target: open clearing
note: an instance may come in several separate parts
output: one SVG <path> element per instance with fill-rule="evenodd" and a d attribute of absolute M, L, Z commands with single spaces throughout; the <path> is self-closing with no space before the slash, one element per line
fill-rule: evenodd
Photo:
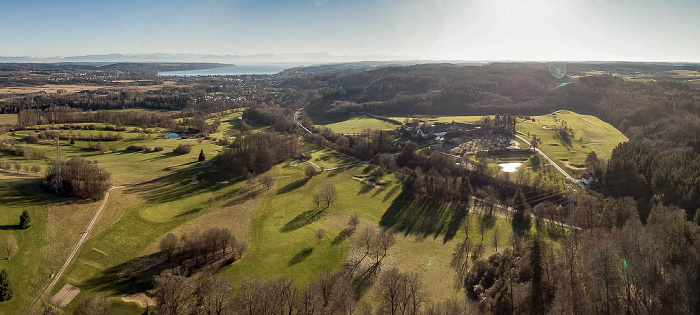
<path fill-rule="evenodd" d="M 571 111 L 561 110 L 547 115 L 533 116 L 535 121 L 519 119 L 515 129 L 527 139 L 532 139 L 534 134 L 542 141 L 537 147 L 571 173 L 579 173 L 584 166 L 585 158 L 591 151 L 595 151 L 599 158 L 608 159 L 613 149 L 620 143 L 628 140 L 621 132 L 609 124 L 594 116 L 588 115 L 581 115 Z M 574 134 L 570 144 L 563 143 L 555 137 L 554 130 L 555 125 L 561 127 L 562 122 L 572 129 Z"/>
<path fill-rule="evenodd" d="M 91 91 L 100 89 L 121 90 L 132 90 L 137 91 L 156 90 L 168 86 L 172 86 L 177 84 L 177 82 L 171 81 L 164 81 L 163 85 L 145 85 L 141 86 L 135 85 L 98 85 L 76 84 L 67 85 L 59 84 L 50 84 L 34 86 L 2 87 L 0 87 L 0 94 L 5 94 L 20 95 L 44 92 L 48 94 L 58 94 L 58 90 L 65 90 L 66 95 L 82 91 Z"/>
<path fill-rule="evenodd" d="M 365 115 L 352 115 L 350 116 L 346 116 L 339 119 L 325 119 L 318 117 L 313 117 L 314 124 L 319 127 L 327 127 L 336 133 L 347 134 L 360 134 L 364 129 L 379 130 L 394 130 L 399 125 Z"/>

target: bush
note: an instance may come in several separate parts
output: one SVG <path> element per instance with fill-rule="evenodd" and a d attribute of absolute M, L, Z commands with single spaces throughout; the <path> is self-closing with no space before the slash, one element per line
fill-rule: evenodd
<path fill-rule="evenodd" d="M 179 154 L 188 154 L 190 153 L 192 149 L 192 145 L 180 144 L 179 146 L 174 149 L 173 150 L 174 153 Z"/>
<path fill-rule="evenodd" d="M 160 152 L 164 150 L 164 148 L 162 147 L 155 147 L 154 150 L 156 152 Z"/>
<path fill-rule="evenodd" d="M 69 196 L 84 199 L 101 199 L 111 185 L 111 175 L 102 168 L 97 166 L 95 162 L 91 162 L 79 156 L 75 156 L 70 159 L 65 161 L 61 161 L 62 181 L 59 185 L 63 187 L 58 191 L 59 195 Z M 44 186 L 47 190 L 54 191 L 55 185 L 56 170 L 52 167 L 48 172 L 44 181 Z"/>
<path fill-rule="evenodd" d="M 147 151 L 148 149 L 148 147 L 143 145 L 131 145 L 126 148 L 126 151 L 130 151 L 134 152 L 141 151 Z"/>

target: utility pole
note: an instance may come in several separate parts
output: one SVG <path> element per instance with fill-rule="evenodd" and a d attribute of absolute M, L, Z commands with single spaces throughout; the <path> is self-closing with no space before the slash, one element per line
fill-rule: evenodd
<path fill-rule="evenodd" d="M 59 138 L 57 135 L 56 142 L 56 150 L 57 154 L 56 159 L 56 174 L 54 180 L 54 189 L 56 194 L 57 194 L 63 189 L 62 182 L 61 157 L 60 159 L 60 145 Z"/>

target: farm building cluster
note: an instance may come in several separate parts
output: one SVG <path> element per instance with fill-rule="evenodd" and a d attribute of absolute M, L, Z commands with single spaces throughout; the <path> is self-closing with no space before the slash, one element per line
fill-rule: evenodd
<path fill-rule="evenodd" d="M 516 150 L 520 149 L 518 143 L 514 140 L 515 118 L 511 116 L 502 116 L 496 115 L 494 119 L 486 118 L 482 122 L 474 123 L 450 122 L 437 122 L 430 124 L 417 119 L 405 123 L 402 127 L 402 133 L 406 136 L 419 141 L 426 141 L 433 142 L 435 147 L 440 147 L 449 152 L 461 156 L 485 151 L 490 152 L 509 150 Z"/>

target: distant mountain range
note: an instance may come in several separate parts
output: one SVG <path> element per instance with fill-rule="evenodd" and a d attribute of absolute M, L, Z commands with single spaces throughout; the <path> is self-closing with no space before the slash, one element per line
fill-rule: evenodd
<path fill-rule="evenodd" d="M 375 56 L 371 55 L 363 56 L 337 56 L 325 53 L 308 53 L 274 54 L 232 55 L 179 54 L 159 53 L 150 53 L 146 54 L 115 54 L 93 55 L 44 57 L 44 58 L 29 56 L 0 56 L 0 63 L 100 63 L 123 62 L 196 62 L 242 64 L 281 63 L 309 63 L 313 64 L 322 63 L 332 63 L 366 61 L 414 60 L 419 60 L 419 58 L 408 56 Z"/>

